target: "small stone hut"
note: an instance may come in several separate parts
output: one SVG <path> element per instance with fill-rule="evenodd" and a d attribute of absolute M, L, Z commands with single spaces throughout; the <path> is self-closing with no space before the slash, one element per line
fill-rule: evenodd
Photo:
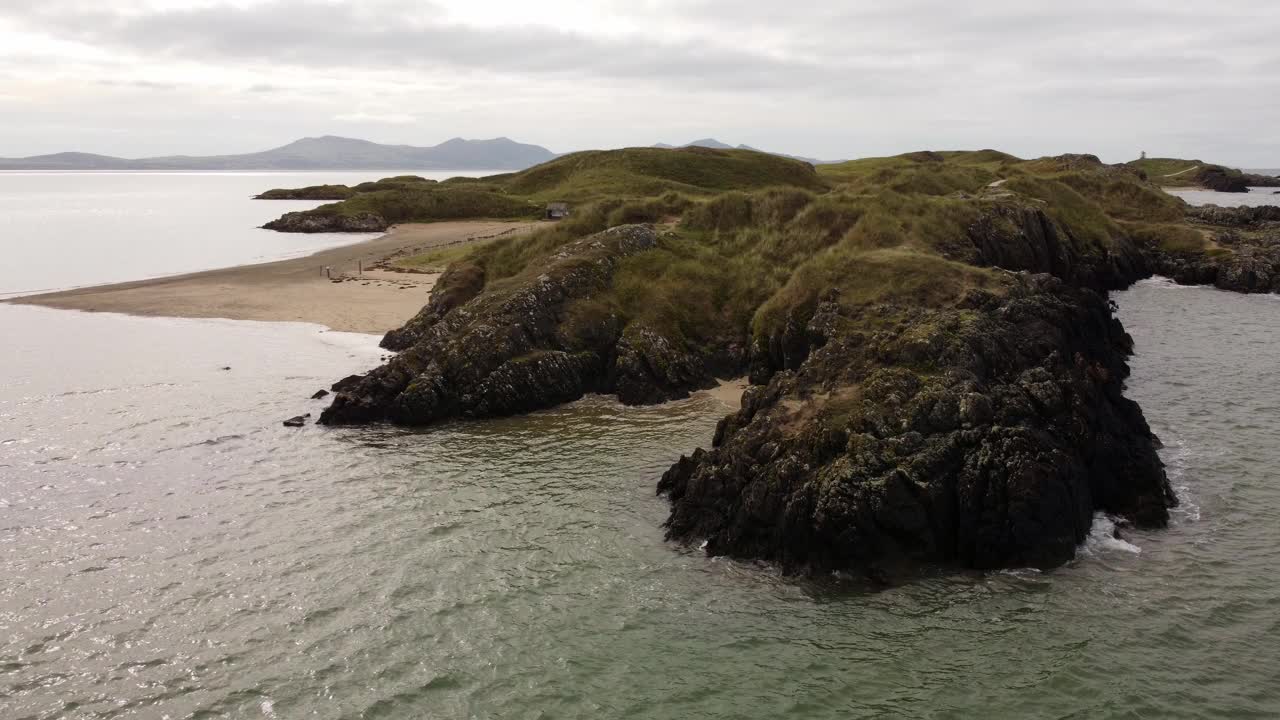
<path fill-rule="evenodd" d="M 553 202 L 547 204 L 545 212 L 545 218 L 549 220 L 560 220 L 570 215 L 570 209 L 568 203 L 564 202 Z"/>

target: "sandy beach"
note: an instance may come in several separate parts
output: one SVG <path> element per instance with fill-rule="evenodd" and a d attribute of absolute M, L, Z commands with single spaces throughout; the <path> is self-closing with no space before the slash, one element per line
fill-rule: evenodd
<path fill-rule="evenodd" d="M 485 239 L 514 230 L 521 233 L 535 223 L 499 221 L 460 221 L 398 225 L 381 237 L 355 244 L 327 249 L 305 257 L 159 278 L 19 297 L 7 302 L 92 312 L 110 312 L 149 316 L 220 318 L 268 321 L 294 321 L 321 324 L 335 330 L 378 334 L 400 326 L 425 305 L 438 275 L 371 270 L 366 269 L 389 257 L 413 255 L 435 247 Z"/>

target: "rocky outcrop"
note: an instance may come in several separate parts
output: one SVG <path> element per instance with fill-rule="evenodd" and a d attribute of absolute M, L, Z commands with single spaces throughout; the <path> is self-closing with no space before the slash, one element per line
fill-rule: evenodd
<path fill-rule="evenodd" d="M 1249 193 L 1249 183 L 1246 177 L 1237 172 L 1232 172 L 1218 166 L 1207 166 L 1197 173 L 1197 182 L 1207 189 L 1219 192 L 1236 193 Z"/>
<path fill-rule="evenodd" d="M 400 328 L 386 333 L 380 344 L 385 349 L 396 351 L 405 350 L 412 346 L 438 322 L 455 309 L 476 297 L 484 289 L 485 275 L 484 269 L 470 262 L 458 262 L 450 265 L 437 281 L 432 290 L 430 302 L 413 318 Z"/>
<path fill-rule="evenodd" d="M 462 266 L 425 310 L 400 332 L 389 336 L 386 345 L 409 348 L 337 395 L 319 422 L 334 425 L 386 420 L 403 425 L 425 425 L 455 417 L 485 417 L 525 412 L 573 400 L 588 392 L 616 392 L 626 402 L 652 402 L 686 395 L 690 389 L 714 383 L 703 362 L 644 328 L 624 329 L 616 316 L 606 313 L 592 320 L 587 327 L 565 321 L 573 303 L 605 290 L 622 259 L 657 247 L 658 234 L 651 225 L 625 225 L 572 242 L 556 253 L 537 273 L 509 278 L 478 292 L 483 280 Z"/>
<path fill-rule="evenodd" d="M 1131 342 L 1101 296 L 1043 275 L 1018 277 L 1005 297 L 974 291 L 955 309 L 930 310 L 899 307 L 845 307 L 834 294 L 825 298 L 806 327 L 813 348 L 799 369 L 776 371 L 766 385 L 748 389 L 742 410 L 721 422 L 712 449 L 679 460 L 658 484 L 673 502 L 667 528 L 670 539 L 704 544 L 709 554 L 773 560 L 790 571 L 889 570 L 897 565 L 937 562 L 981 568 L 1056 564 L 1071 558 L 1099 509 L 1152 528 L 1164 525 L 1175 500 L 1155 451 L 1156 442 L 1138 407 L 1121 394 Z"/>
<path fill-rule="evenodd" d="M 300 233 L 364 232 L 385 232 L 389 225 L 381 216 L 371 213 L 363 213 L 355 215 L 329 214 L 317 213 L 313 211 L 288 212 L 281 217 L 265 224 L 262 228 L 281 232 Z"/>
<path fill-rule="evenodd" d="M 1233 240 L 1232 235 L 1219 236 L 1222 249 L 1212 254 L 1200 253 L 1193 254 L 1152 251 L 1148 254 L 1149 264 L 1155 274 L 1166 276 L 1183 285 L 1211 285 L 1224 290 L 1245 293 L 1280 293 L 1280 244 L 1257 245 Z"/>
<path fill-rule="evenodd" d="M 254 199 L 267 200 L 310 200 L 341 201 L 354 196 L 356 191 L 344 185 L 320 185 L 291 189 L 279 188 L 268 190 L 255 196 Z"/>
<path fill-rule="evenodd" d="M 1174 252 L 1155 247 L 1145 249 L 1148 265 L 1154 273 L 1169 277 L 1183 285 L 1211 285 L 1224 290 L 1246 293 L 1263 293 L 1280 292 L 1280 207 L 1268 206 L 1227 208 L 1210 205 L 1188 208 L 1188 218 L 1214 239 L 1213 247 L 1199 252 Z"/>
<path fill-rule="evenodd" d="M 1243 173 L 1246 184 L 1251 187 L 1260 187 L 1265 188 L 1280 187 L 1280 176 L 1275 176 L 1252 173 Z M 1276 194 L 1280 194 L 1279 190 Z"/>
<path fill-rule="evenodd" d="M 1071 231 L 1052 221 L 1042 209 L 1016 204 L 996 204 L 985 213 L 967 230 L 975 253 L 961 255 L 955 258 L 975 265 L 997 267 L 1008 270 L 1051 274 L 1073 284 L 1101 291 L 1123 288 L 1147 274 L 1146 264 L 1140 249 L 1128 242 L 1118 242 L 1114 248 L 1092 252 L 1082 252 L 1080 241 L 1071 235 Z"/>
<path fill-rule="evenodd" d="M 1280 223 L 1280 206 L 1256 206 L 1222 207 L 1216 205 L 1190 206 L 1187 211 L 1188 219 L 1204 224 L 1237 228 L 1263 225 L 1267 223 Z"/>

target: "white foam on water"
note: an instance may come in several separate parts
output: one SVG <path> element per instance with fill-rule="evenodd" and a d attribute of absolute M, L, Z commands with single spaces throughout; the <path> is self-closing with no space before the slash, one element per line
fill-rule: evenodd
<path fill-rule="evenodd" d="M 1143 551 L 1139 546 L 1122 539 L 1115 537 L 1116 527 L 1115 521 L 1103 513 L 1096 513 L 1093 522 L 1090 532 L 1080 550 L 1080 554 L 1086 556 L 1093 556 L 1115 552 L 1124 552 L 1134 554 L 1139 554 Z"/>
<path fill-rule="evenodd" d="M 1193 453 L 1192 449 L 1179 438 L 1175 437 L 1168 441 L 1160 452 L 1161 459 L 1165 462 L 1167 475 L 1178 501 L 1178 505 L 1170 510 L 1174 522 L 1195 522 L 1201 519 L 1200 510 L 1187 479 L 1187 473 Z"/>
<path fill-rule="evenodd" d="M 1187 285 L 1179 284 L 1172 279 L 1164 276 L 1155 275 L 1149 278 L 1138 281 L 1133 285 L 1138 286 L 1169 290 L 1195 290 L 1205 286 Z"/>

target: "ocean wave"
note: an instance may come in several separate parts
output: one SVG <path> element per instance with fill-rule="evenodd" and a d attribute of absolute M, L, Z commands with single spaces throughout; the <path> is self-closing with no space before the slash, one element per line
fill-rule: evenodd
<path fill-rule="evenodd" d="M 1081 554 L 1087 556 L 1095 556 L 1107 553 L 1122 552 L 1133 554 L 1139 554 L 1143 551 L 1140 547 L 1117 536 L 1117 526 L 1115 521 L 1104 513 L 1097 513 L 1094 517 L 1092 526 L 1089 534 L 1081 548 Z"/>

